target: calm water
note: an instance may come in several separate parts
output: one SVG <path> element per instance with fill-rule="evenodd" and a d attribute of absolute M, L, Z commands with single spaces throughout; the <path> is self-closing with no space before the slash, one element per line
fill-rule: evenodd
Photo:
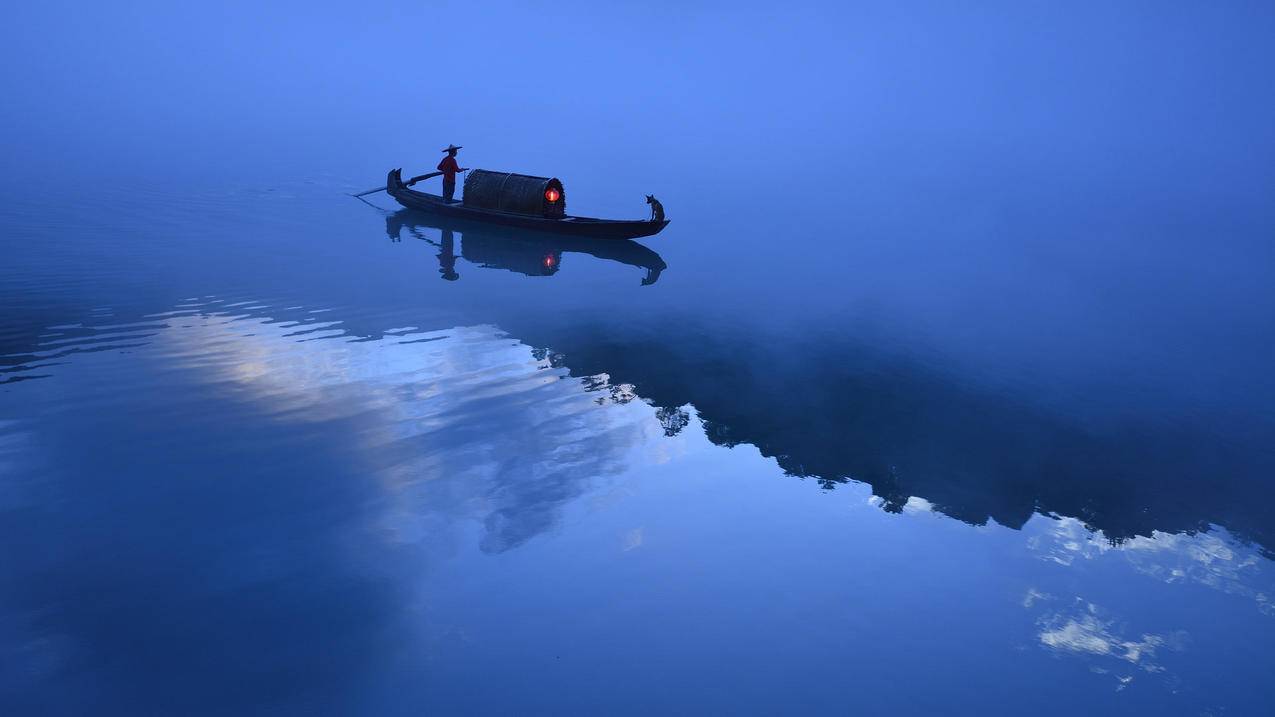
<path fill-rule="evenodd" d="M 403 53 L 440 19 L 427 10 L 355 21 L 338 11 L 114 9 L 31 9 L 3 52 L 47 59 L 7 80 L 5 157 L 16 171 L 0 182 L 0 706 L 3 714 L 1185 714 L 1264 715 L 1275 701 L 1275 378 L 1274 111 L 1259 89 L 1275 22 L 1269 9 L 1025 11 L 1014 4 L 998 15 L 953 17 L 941 8 L 800 9 L 782 18 L 751 8 L 684 9 L 672 20 L 629 9 L 478 10 L 445 7 L 465 78 L 388 72 L 377 62 L 386 42 Z M 461 165 L 559 175 L 576 213 L 644 217 L 646 191 L 662 198 L 673 224 L 642 246 L 578 247 L 527 234 L 442 226 L 379 195 L 361 203 L 344 194 L 376 185 L 393 166 L 421 174 L 449 141 L 464 144 Z M 553 49 L 554 97 L 508 77 L 541 43 Z M 747 49 L 767 40 L 786 60 L 778 70 Z M 36 109 L 70 101 L 84 110 L 47 118 Z"/>

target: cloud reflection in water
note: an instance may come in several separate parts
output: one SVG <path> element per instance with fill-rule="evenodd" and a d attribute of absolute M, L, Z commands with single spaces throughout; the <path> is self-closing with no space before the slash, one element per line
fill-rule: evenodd
<path fill-rule="evenodd" d="M 563 504 L 579 496 L 589 484 L 622 472 L 630 452 L 676 435 L 657 419 L 656 409 L 634 398 L 631 386 L 610 384 L 605 375 L 571 378 L 549 353 L 521 344 L 491 326 L 459 327 L 443 331 L 389 330 L 378 341 L 347 337 L 334 322 L 278 323 L 260 317 L 230 321 L 206 315 L 156 341 L 157 348 L 170 356 L 197 356 L 206 378 L 261 405 L 264 413 L 291 422 L 353 421 L 359 428 L 345 439 L 356 446 L 369 474 L 375 476 L 388 498 L 386 525 L 403 541 L 420 536 L 411 524 L 423 512 L 476 518 L 484 523 L 483 550 L 504 552 L 554 527 Z"/>

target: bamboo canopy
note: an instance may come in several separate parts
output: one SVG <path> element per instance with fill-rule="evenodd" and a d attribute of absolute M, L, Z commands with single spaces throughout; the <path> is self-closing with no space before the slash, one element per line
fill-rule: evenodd
<path fill-rule="evenodd" d="M 562 218 L 565 214 L 565 193 L 559 179 L 475 169 L 468 173 L 464 185 L 463 204 L 467 207 L 549 218 Z"/>

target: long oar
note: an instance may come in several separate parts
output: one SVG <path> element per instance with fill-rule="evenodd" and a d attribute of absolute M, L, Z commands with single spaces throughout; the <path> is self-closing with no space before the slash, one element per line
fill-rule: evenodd
<path fill-rule="evenodd" d="M 404 186 L 411 186 L 420 181 L 437 176 L 442 175 L 441 171 L 434 172 L 414 177 L 404 183 Z M 357 198 L 370 194 L 387 190 L 389 186 L 384 186 L 379 188 L 371 189 L 355 194 L 350 195 Z"/>
<path fill-rule="evenodd" d="M 420 175 L 412 178 L 404 183 L 404 186 L 409 187 L 420 181 L 445 174 L 441 171 L 437 171 L 431 173 Z M 355 194 L 350 195 L 357 198 L 370 194 L 382 191 L 386 191 L 389 187 L 383 187 L 371 189 Z M 461 170 L 462 173 L 469 171 L 469 168 Z"/>

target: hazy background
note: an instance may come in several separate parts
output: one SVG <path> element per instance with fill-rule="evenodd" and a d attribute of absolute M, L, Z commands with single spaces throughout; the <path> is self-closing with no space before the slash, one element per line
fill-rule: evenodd
<path fill-rule="evenodd" d="M 312 3 L 48 3 L 10 7 L 2 31 L 4 156 L 8 184 L 65 193 L 67 203 L 105 183 L 190 183 L 192 190 L 233 179 L 333 177 L 353 189 L 376 185 L 390 166 L 429 170 L 448 141 L 466 145 L 462 164 L 563 176 L 573 209 L 588 214 L 641 215 L 641 192 L 655 192 L 682 227 L 693 221 L 718 235 L 713 241 L 666 234 L 676 263 L 714 261 L 726 311 L 745 311 L 759 281 L 769 282 L 766 300 L 802 311 L 811 286 L 823 311 L 890 291 L 890 311 L 904 311 L 953 346 L 999 342 L 1028 362 L 1059 355 L 1094 368 L 1086 344 L 1103 342 L 1101 364 L 1144 375 L 1167 349 L 1186 362 L 1205 395 L 1245 373 L 1257 381 L 1272 357 L 1271 232 L 1275 222 L 1275 99 L 1266 87 L 1275 58 L 1275 10 L 1268 3 L 984 3 L 969 9 L 946 3 L 477 3 L 434 2 L 398 7 Z"/>
<path fill-rule="evenodd" d="M 787 180 L 784 194 L 815 192 L 832 177 L 880 185 L 920 179 L 919 194 L 959 166 L 967 180 L 948 196 L 975 198 L 993 177 L 1006 189 L 1020 180 L 1069 202 L 1083 186 L 1085 195 L 1161 194 L 1166 210 L 1181 191 L 1230 209 L 1258 202 L 1270 188 L 1273 106 L 1265 88 L 1275 10 L 1260 2 L 985 3 L 960 10 L 947 3 L 703 3 L 422 3 L 400 8 L 324 3 L 47 3 L 10 7 L 4 31 L 6 148 L 26 167 L 64 165 L 67 172 L 127 168 L 137 172 L 225 169 L 246 158 L 283 162 L 301 172 L 348 167 L 358 157 L 368 173 L 433 149 L 447 136 L 492 159 L 557 168 L 563 155 L 587 158 L 574 172 L 620 166 L 637 180 L 720 179 L 724 172 L 776 173 Z"/>

